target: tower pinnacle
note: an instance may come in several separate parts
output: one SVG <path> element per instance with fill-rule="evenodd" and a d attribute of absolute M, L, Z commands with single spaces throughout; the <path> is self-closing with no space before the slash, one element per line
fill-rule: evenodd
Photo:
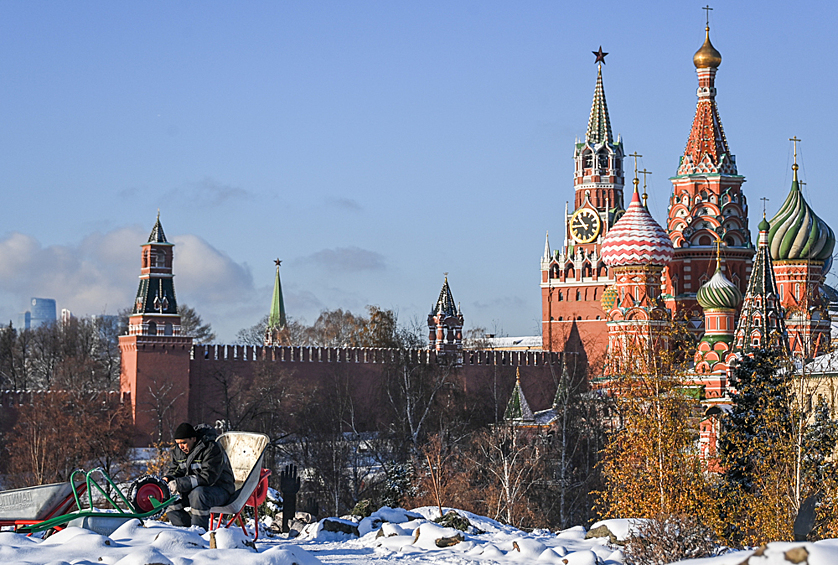
<path fill-rule="evenodd" d="M 601 63 L 598 66 L 598 71 L 594 99 L 592 105 L 586 137 L 587 143 L 597 145 L 595 144 L 613 143 L 613 138 L 602 78 Z M 597 62 L 604 62 L 604 57 L 608 53 L 602 53 L 601 46 L 599 52 L 594 52 L 597 57 Z"/>
<path fill-rule="evenodd" d="M 285 329 L 287 324 L 286 315 L 280 276 L 280 266 L 282 261 L 277 258 L 274 262 L 276 266 L 276 271 L 274 288 L 269 316 L 267 326 L 265 332 L 265 338 L 264 342 L 265 346 L 271 346 L 280 345 L 281 339 L 281 332 Z"/>

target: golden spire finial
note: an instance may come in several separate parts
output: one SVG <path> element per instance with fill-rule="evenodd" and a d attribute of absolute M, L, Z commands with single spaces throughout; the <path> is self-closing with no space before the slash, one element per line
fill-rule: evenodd
<path fill-rule="evenodd" d="M 766 205 L 769 200 L 767 197 L 763 197 L 759 199 L 763 201 L 763 219 L 766 219 Z"/>
<path fill-rule="evenodd" d="M 796 183 L 798 180 L 798 171 L 799 167 L 797 163 L 797 143 L 803 140 L 794 137 L 788 139 L 793 142 L 794 148 L 794 161 L 792 166 L 793 172 L 793 179 Z"/>
<path fill-rule="evenodd" d="M 635 153 L 628 155 L 634 158 L 634 178 L 633 182 L 634 186 L 634 191 L 638 193 L 638 189 L 639 181 L 638 176 L 637 159 L 643 156 L 639 154 Z"/>
<path fill-rule="evenodd" d="M 709 37 L 709 13 L 712 9 L 709 5 L 703 8 L 706 12 L 705 41 L 701 48 L 695 53 L 693 61 L 696 68 L 718 68 L 722 61 L 721 55 L 713 46 Z"/>
<path fill-rule="evenodd" d="M 720 255 L 721 239 L 717 234 L 716 241 L 716 270 L 719 271 L 721 266 Z"/>
<path fill-rule="evenodd" d="M 516 381 L 519 386 L 520 384 L 520 368 L 518 367 L 516 367 Z"/>

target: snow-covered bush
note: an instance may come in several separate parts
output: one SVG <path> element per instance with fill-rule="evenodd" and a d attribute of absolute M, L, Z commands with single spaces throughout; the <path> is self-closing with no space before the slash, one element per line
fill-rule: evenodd
<path fill-rule="evenodd" d="M 716 546 L 714 533 L 711 529 L 698 521 L 695 517 L 687 515 L 668 515 L 643 522 L 637 528 L 636 535 L 630 536 L 624 547 L 626 565 L 663 565 L 685 559 L 700 558 L 712 555 Z"/>

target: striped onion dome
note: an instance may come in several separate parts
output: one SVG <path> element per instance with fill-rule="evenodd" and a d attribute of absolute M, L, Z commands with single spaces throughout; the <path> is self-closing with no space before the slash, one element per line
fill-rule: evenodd
<path fill-rule="evenodd" d="M 612 285 L 605 289 L 601 297 L 601 303 L 602 309 L 606 312 L 608 312 L 614 308 L 617 303 L 618 297 L 618 292 L 616 286 Z"/>
<path fill-rule="evenodd" d="M 712 278 L 699 288 L 696 295 L 697 301 L 702 308 L 707 309 L 734 309 L 738 306 L 742 299 L 742 294 L 738 287 L 725 276 L 718 266 Z"/>
<path fill-rule="evenodd" d="M 653 218 L 649 212 L 640 201 L 636 186 L 632 199 L 626 211 L 617 223 L 613 226 L 604 239 L 601 250 L 601 255 L 606 265 L 613 267 L 633 265 L 655 265 L 664 266 L 668 264 L 674 253 L 671 241 L 664 230 Z"/>
<path fill-rule="evenodd" d="M 817 216 L 808 204 L 801 193 L 795 167 L 794 177 L 790 193 L 778 212 L 770 222 L 771 227 L 768 236 L 769 251 L 773 260 L 809 260 L 824 261 L 824 274 L 829 270 L 833 249 L 835 245 L 835 233 L 822 219 Z"/>

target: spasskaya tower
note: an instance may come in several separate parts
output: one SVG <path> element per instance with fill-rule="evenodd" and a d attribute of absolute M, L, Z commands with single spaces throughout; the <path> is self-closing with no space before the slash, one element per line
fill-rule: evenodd
<path fill-rule="evenodd" d="M 587 355 L 591 360 L 602 359 L 607 345 L 606 317 L 600 303 L 606 288 L 614 284 L 613 274 L 601 259 L 602 242 L 610 227 L 623 215 L 624 159 L 623 145 L 619 136 L 614 139 L 607 107 L 602 76 L 602 67 L 606 55 L 601 48 L 595 53 L 598 69 L 594 97 L 584 142 L 576 142 L 574 149 L 574 177 L 575 197 L 572 212 L 566 205 L 563 230 L 564 234 L 562 246 L 553 252 L 547 238 L 541 262 L 542 316 L 543 350 L 564 351 L 569 340 L 575 332 L 585 345 Z"/>

